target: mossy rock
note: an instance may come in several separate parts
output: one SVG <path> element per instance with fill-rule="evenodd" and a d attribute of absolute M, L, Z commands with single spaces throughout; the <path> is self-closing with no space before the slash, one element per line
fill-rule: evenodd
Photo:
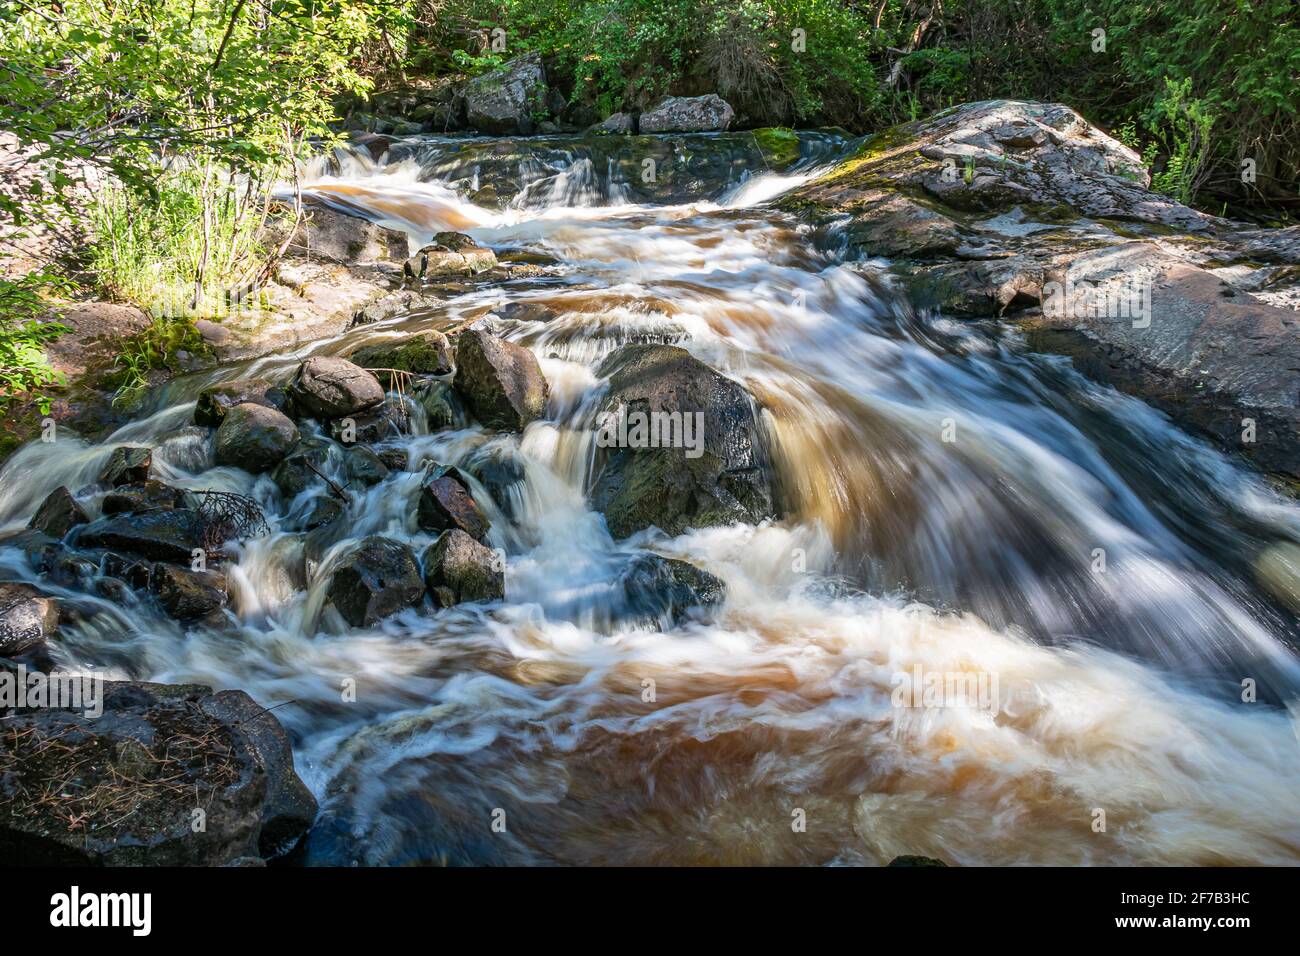
<path fill-rule="evenodd" d="M 800 158 L 800 143 L 798 135 L 792 130 L 784 127 L 770 127 L 753 130 L 752 135 L 767 164 L 774 169 L 788 167 Z"/>
<path fill-rule="evenodd" d="M 398 342 L 385 342 L 363 347 L 352 353 L 350 360 L 358 366 L 375 371 L 378 378 L 387 385 L 391 386 L 387 379 L 392 377 L 390 370 L 404 371 L 417 375 L 443 375 L 453 371 L 452 351 L 447 339 L 442 333 L 433 331 Z"/>

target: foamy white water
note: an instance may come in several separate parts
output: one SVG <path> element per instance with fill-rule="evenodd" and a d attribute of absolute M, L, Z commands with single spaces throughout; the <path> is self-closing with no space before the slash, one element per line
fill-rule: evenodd
<path fill-rule="evenodd" d="M 513 465 L 523 478 L 495 496 L 475 484 L 508 561 L 506 603 L 402 613 L 371 629 L 350 629 L 324 601 L 331 566 L 360 535 L 387 533 L 421 550 L 434 539 L 413 521 L 419 475 L 401 472 L 355 498 L 346 538 L 312 564 L 282 521 L 235 554 L 229 625 L 187 634 L 144 604 L 115 609 L 101 601 L 56 649 L 64 663 L 129 676 L 245 688 L 294 731 L 299 769 L 323 804 L 306 856 L 316 862 L 875 864 L 912 852 L 960 863 L 1293 864 L 1299 861 L 1296 620 L 1282 616 L 1252 582 L 1250 559 L 1271 541 L 1300 537 L 1300 510 L 1251 473 L 1136 401 L 1083 380 L 1062 361 L 1027 354 L 1012 331 L 916 313 L 879 269 L 841 264 L 794 224 L 760 205 L 811 175 L 758 176 L 691 206 L 639 206 L 590 163 L 538 177 L 502 210 L 479 209 L 408 161 L 388 166 L 354 160 L 307 183 L 306 193 L 411 232 L 413 249 L 444 228 L 556 258 L 566 270 L 563 284 L 509 283 L 453 296 L 435 317 L 400 317 L 325 346 L 343 353 L 368 340 L 475 317 L 517 301 L 546 306 L 549 321 L 504 323 L 506 334 L 536 351 L 553 388 L 547 419 L 512 437 L 472 428 L 404 439 L 412 461 Z M 600 361 L 623 342 L 644 337 L 676 343 L 747 386 L 765 409 L 789 514 L 780 522 L 613 540 L 587 498 Z M 151 443 L 159 475 L 175 485 L 242 491 L 283 512 L 271 481 L 212 466 L 210 439 L 187 424 L 198 383 L 178 383 L 172 404 L 97 445 L 29 445 L 4 468 L 0 522 L 17 528 L 53 487 L 89 485 L 116 443 Z M 725 580 L 727 600 L 713 617 L 653 630 L 618 614 L 618 578 L 646 550 L 688 560 Z M 984 708 L 898 706 L 896 691 L 918 673 L 995 678 L 997 692 Z M 287 377 L 300 353 L 259 361 L 256 374 Z M 16 552 L 0 550 L 0 565 L 23 573 Z M 1245 679 L 1259 684 L 1261 700 L 1242 702 Z M 507 832 L 489 830 L 495 809 L 506 811 Z M 341 699 L 346 679 L 356 681 L 356 702 Z"/>

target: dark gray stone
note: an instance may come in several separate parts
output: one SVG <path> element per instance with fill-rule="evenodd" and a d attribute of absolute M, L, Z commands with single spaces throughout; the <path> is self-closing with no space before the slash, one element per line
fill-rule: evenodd
<path fill-rule="evenodd" d="M 300 436 L 297 426 L 286 416 L 273 408 L 251 403 L 245 403 L 228 410 L 216 434 L 215 457 L 217 464 L 235 466 L 255 474 L 268 470 L 284 459 L 297 444 Z"/>
<path fill-rule="evenodd" d="M 396 612 L 418 604 L 424 595 L 424 586 L 418 565 L 412 551 L 399 541 L 379 536 L 371 536 L 363 540 L 356 549 L 346 556 L 335 569 L 329 588 L 329 597 L 344 619 L 354 627 L 368 626 Z"/>
<path fill-rule="evenodd" d="M 89 517 L 67 488 L 61 486 L 50 493 L 38 509 L 29 523 L 28 528 L 46 534 L 55 539 L 62 539 L 73 527 L 89 522 Z"/>
<path fill-rule="evenodd" d="M 499 566 L 498 555 L 491 549 L 481 544 L 459 529 L 451 529 L 442 533 L 434 544 L 427 549 L 422 560 L 425 570 L 425 584 L 435 603 L 442 608 L 459 603 L 497 600 L 505 598 L 504 571 Z"/>
<path fill-rule="evenodd" d="M 535 355 L 529 349 L 499 338 L 479 329 L 470 328 L 461 333 L 457 340 L 457 368 L 454 385 L 470 412 L 485 427 L 506 431 L 522 431 L 527 424 L 542 417 L 545 412 L 548 387 Z"/>

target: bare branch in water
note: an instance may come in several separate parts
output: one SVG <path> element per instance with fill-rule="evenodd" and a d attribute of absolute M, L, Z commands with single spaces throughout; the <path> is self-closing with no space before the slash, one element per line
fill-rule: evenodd
<path fill-rule="evenodd" d="M 210 552 L 218 551 L 224 542 L 232 539 L 243 540 L 268 534 L 270 530 L 260 506 L 250 497 L 234 493 L 208 490 L 195 492 L 201 499 L 198 511 L 205 520 L 203 534 L 203 547 Z"/>

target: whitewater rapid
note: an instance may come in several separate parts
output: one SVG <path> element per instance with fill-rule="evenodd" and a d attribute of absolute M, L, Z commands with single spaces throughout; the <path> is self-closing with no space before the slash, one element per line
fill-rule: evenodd
<path fill-rule="evenodd" d="M 516 437 L 471 428 L 428 434 L 418 414 L 403 443 L 410 461 L 507 465 L 523 476 L 501 497 L 472 482 L 507 559 L 505 603 L 403 612 L 370 629 L 349 628 L 324 601 L 331 566 L 359 536 L 385 533 L 421 550 L 434 539 L 414 525 L 419 474 L 404 471 L 355 496 L 347 538 L 314 564 L 274 514 L 271 534 L 234 549 L 229 624 L 185 632 L 143 603 L 125 607 L 68 593 L 91 606 L 54 649 L 60 664 L 119 676 L 247 689 L 293 732 L 298 770 L 322 802 L 322 818 L 303 851 L 306 863 L 879 864 L 906 852 L 964 864 L 1296 864 L 1300 859 L 1296 628 L 1253 584 L 1249 560 L 1271 541 L 1300 538 L 1300 510 L 1255 475 L 1138 401 L 1084 380 L 1062 360 L 1029 354 L 1013 326 L 956 322 L 914 309 L 881 263 L 845 263 L 805 228 L 762 205 L 817 172 L 757 175 L 692 205 L 637 206 L 587 162 L 536 179 L 503 210 L 477 208 L 413 159 L 386 166 L 350 155 L 330 173 L 313 169 L 303 194 L 408 231 L 413 250 L 448 228 L 500 250 L 525 250 L 554 263 L 551 279 L 498 283 L 451 294 L 436 313 L 402 317 L 177 384 L 163 406 L 96 445 L 71 440 L 26 446 L 0 473 L 0 527 L 20 528 L 49 490 L 90 486 L 115 445 L 151 444 L 157 477 L 182 487 L 239 491 L 281 511 L 271 480 L 213 466 L 210 436 L 188 424 L 199 388 L 251 374 L 284 379 L 307 354 L 344 354 L 367 342 L 468 321 L 520 301 L 548 309 L 548 321 L 502 320 L 503 334 L 535 350 L 552 389 L 547 416 Z M 623 342 L 671 341 L 746 386 L 762 406 L 788 511 L 784 520 L 614 541 L 588 500 L 594 411 L 605 385 L 594 369 Z M 611 593 L 632 559 L 648 551 L 693 562 L 726 582 L 727 600 L 712 616 L 658 631 L 610 616 Z M 994 675 L 993 707 L 897 707 L 900 674 Z M 16 552 L 0 548 L 0 570 L 30 576 Z M 1243 680 L 1259 686 L 1259 700 L 1243 701 Z"/>

